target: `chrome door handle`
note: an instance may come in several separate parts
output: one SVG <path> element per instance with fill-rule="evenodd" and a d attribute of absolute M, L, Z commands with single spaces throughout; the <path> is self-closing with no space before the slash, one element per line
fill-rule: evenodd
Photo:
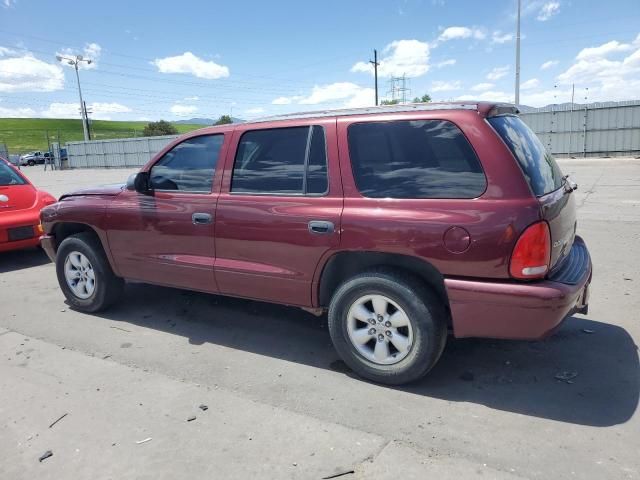
<path fill-rule="evenodd" d="M 213 218 L 211 214 L 205 213 L 193 213 L 192 216 L 192 223 L 196 225 L 204 225 L 209 224 L 212 222 Z"/>
<path fill-rule="evenodd" d="M 308 228 L 310 233 L 319 234 L 329 234 L 333 233 L 335 228 L 333 223 L 328 221 L 311 220 L 308 224 Z"/>

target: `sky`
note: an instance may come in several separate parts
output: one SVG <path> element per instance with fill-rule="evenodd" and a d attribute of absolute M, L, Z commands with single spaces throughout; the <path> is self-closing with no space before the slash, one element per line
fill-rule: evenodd
<path fill-rule="evenodd" d="M 380 99 L 390 98 L 390 78 L 405 76 L 409 99 L 427 93 L 435 100 L 482 100 L 514 102 L 516 0 L 326 0 L 314 3 L 299 0 L 245 1 L 132 1 L 84 2 L 61 0 L 0 0 L 0 117 L 77 118 L 80 114 L 75 69 L 55 57 L 82 55 L 93 63 L 82 63 L 79 71 L 84 99 L 94 119 L 127 120 L 177 120 L 195 117 L 216 118 L 225 113 L 244 119 L 289 112 L 374 105 L 373 50 L 378 49 Z M 574 84 L 576 103 L 640 99 L 640 0 L 522 0 L 521 55 L 521 104 L 537 107 L 570 101 Z"/>

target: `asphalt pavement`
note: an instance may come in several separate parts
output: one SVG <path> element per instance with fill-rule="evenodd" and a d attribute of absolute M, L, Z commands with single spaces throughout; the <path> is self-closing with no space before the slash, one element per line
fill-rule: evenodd
<path fill-rule="evenodd" d="M 586 240 L 595 263 L 589 314 L 572 316 L 553 337 L 540 342 L 524 342 L 450 338 L 443 357 L 428 377 L 415 384 L 393 389 L 357 379 L 338 358 L 329 339 L 325 317 L 315 317 L 298 309 L 140 284 L 128 284 L 123 300 L 105 314 L 89 315 L 73 311 L 65 302 L 56 282 L 54 267 L 39 249 L 0 254 L 0 479 L 239 478 L 356 478 L 609 479 L 640 478 L 640 416 L 637 412 L 640 384 L 638 350 L 640 331 L 640 161 L 627 159 L 562 160 L 561 167 L 578 182 L 579 233 Z M 35 184 L 55 195 L 92 184 L 124 182 L 131 170 L 88 170 L 45 172 L 39 166 L 23 168 Z M 569 371 L 578 375 L 564 382 L 555 377 Z M 47 450 L 54 455 L 38 461 Z"/>

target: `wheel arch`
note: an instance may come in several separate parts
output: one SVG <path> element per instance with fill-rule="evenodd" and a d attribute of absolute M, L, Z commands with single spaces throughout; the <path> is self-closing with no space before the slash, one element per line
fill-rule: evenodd
<path fill-rule="evenodd" d="M 450 319 L 450 312 L 449 301 L 444 282 L 444 278 L 440 271 L 429 262 L 419 258 L 407 255 L 392 253 L 364 251 L 337 252 L 327 260 L 321 272 L 317 289 L 317 301 L 320 307 L 328 307 L 333 294 L 341 283 L 353 276 L 368 270 L 376 268 L 390 268 L 410 273 L 434 291 L 444 304 Z"/>
<path fill-rule="evenodd" d="M 93 235 L 98 241 L 102 248 L 113 271 L 117 273 L 110 251 L 105 244 L 106 239 L 103 238 L 98 229 L 88 224 L 79 222 L 58 222 L 53 227 L 51 231 L 52 235 L 55 238 L 54 245 L 56 253 L 61 243 L 67 238 L 72 235 L 85 232 Z"/>

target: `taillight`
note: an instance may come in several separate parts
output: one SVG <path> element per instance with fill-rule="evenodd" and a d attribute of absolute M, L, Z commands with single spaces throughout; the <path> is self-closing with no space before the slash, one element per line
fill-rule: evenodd
<path fill-rule="evenodd" d="M 551 251 L 551 243 L 549 227 L 546 222 L 542 221 L 531 225 L 523 232 L 517 241 L 511 257 L 510 268 L 510 273 L 512 277 L 520 279 L 532 279 L 543 278 L 548 273 Z"/>

